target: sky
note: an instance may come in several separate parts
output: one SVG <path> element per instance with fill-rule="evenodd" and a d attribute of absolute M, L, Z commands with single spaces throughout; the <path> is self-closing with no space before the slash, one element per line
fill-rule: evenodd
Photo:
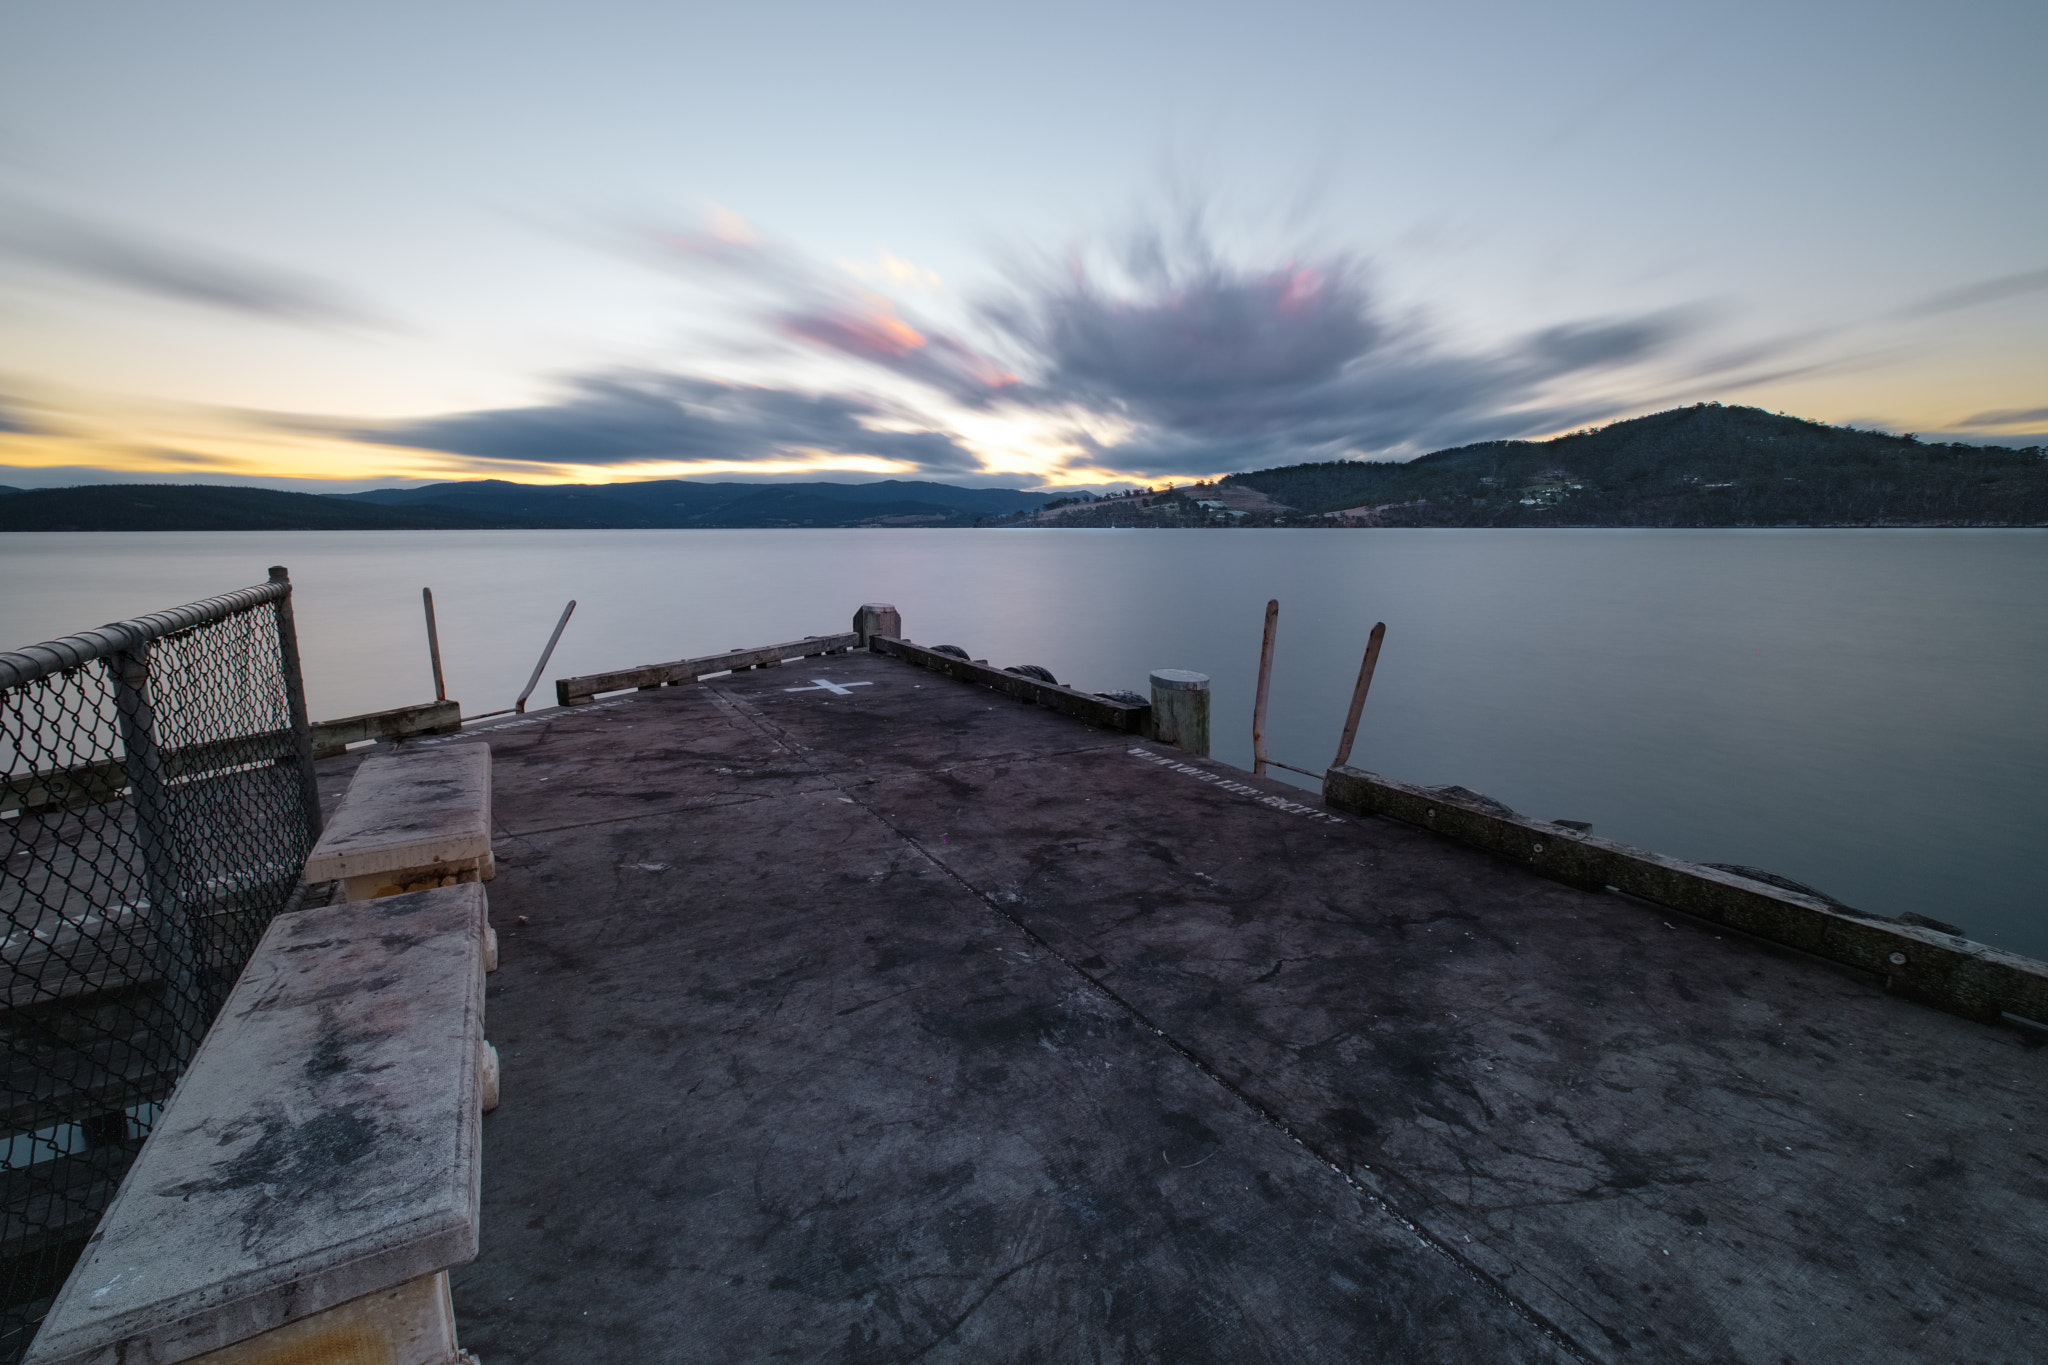
<path fill-rule="evenodd" d="M 2048 439 L 2047 5 L 2012 3 L 1402 3 L 677 4 L 639 0 L 304 4 L 74 0 L 0 7 L 0 484 L 29 487 L 121 480 L 244 483 L 332 492 L 437 479 L 914 478 L 1017 488 L 1159 483 L 1317 459 L 1400 459 L 1475 440 L 1542 437 L 1695 401 L 1743 403 L 1823 421 L 2022 446 Z"/>

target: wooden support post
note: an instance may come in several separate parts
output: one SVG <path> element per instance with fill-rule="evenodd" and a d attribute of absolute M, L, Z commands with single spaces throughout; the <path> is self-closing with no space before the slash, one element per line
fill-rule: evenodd
<path fill-rule="evenodd" d="M 1150 672 L 1154 739 L 1199 756 L 1208 756 L 1209 749 L 1210 680 L 1207 675 L 1178 669 L 1164 669 Z"/>
<path fill-rule="evenodd" d="M 1340 747 L 1330 767 L 1339 768 L 1348 764 L 1365 702 L 1380 652 L 1386 628 L 1384 622 L 1376 624 L 1371 630 L 1340 741 Z"/>
<path fill-rule="evenodd" d="M 431 589 L 423 586 L 422 593 L 430 658 L 435 688 L 435 698 L 437 702 L 446 700 L 445 684 L 439 647 L 435 612 Z"/>
<path fill-rule="evenodd" d="M 1265 615 L 1260 662 L 1257 678 L 1253 723 L 1253 774 L 1264 776 L 1268 763 L 1266 749 L 1266 721 L 1272 663 L 1275 646 L 1279 608 L 1278 600 L 1269 600 Z"/>
<path fill-rule="evenodd" d="M 523 715 L 526 701 L 537 684 L 563 632 L 570 617 L 577 605 L 576 601 L 572 599 L 568 603 L 552 634 L 528 683 L 515 702 L 514 712 Z"/>
<path fill-rule="evenodd" d="M 866 648 L 873 636 L 880 635 L 901 639 L 903 633 L 900 613 L 896 607 L 888 604 L 871 603 L 862 605 L 855 614 L 853 620 L 853 631 L 859 638 L 859 647 Z"/>

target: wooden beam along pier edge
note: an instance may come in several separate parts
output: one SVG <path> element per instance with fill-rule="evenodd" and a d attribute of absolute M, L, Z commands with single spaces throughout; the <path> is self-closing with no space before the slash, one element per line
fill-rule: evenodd
<path fill-rule="evenodd" d="M 1605 840 L 1574 829 L 1493 811 L 1438 790 L 1395 781 L 1351 766 L 1329 769 L 1322 789 L 1327 805 L 1355 814 L 1386 816 L 1523 863 L 1540 875 L 1586 889 L 1611 890 L 1880 976 L 1889 991 L 1979 1022 L 1997 1023 L 2003 1015 L 2048 1028 L 2048 964 L 1919 925 L 1870 916 L 1715 869 Z"/>
<path fill-rule="evenodd" d="M 1149 703 L 1126 702 L 949 655 L 892 636 L 876 635 L 869 638 L 870 652 L 899 659 L 932 671 L 1066 714 L 1098 727 L 1134 734 L 1149 735 L 1152 708 Z"/>
<path fill-rule="evenodd" d="M 848 632 L 750 649 L 735 650 L 713 655 L 642 666 L 605 673 L 558 679 L 555 685 L 558 705 L 569 706 L 588 705 L 601 693 L 693 683 L 706 676 L 738 670 L 779 664 L 792 659 L 843 653 L 862 643 L 856 634 Z"/>

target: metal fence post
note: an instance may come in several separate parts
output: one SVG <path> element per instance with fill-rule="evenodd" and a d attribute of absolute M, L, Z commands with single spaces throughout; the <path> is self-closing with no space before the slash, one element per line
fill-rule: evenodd
<path fill-rule="evenodd" d="M 175 1047 L 180 1064 L 191 1055 L 205 1029 L 198 971 L 199 964 L 176 846 L 174 819 L 157 742 L 154 711 L 150 694 L 150 641 L 140 640 L 106 660 L 114 687 L 124 775 L 127 781 L 148 910 L 137 917 L 147 926 L 157 971 L 166 984 L 168 1005 L 180 1031 Z"/>
<path fill-rule="evenodd" d="M 308 846 L 317 841 L 324 824 L 313 759 L 309 717 L 305 697 L 301 662 L 297 643 L 288 572 L 286 566 L 270 566 L 269 581 L 285 585 L 286 590 L 274 604 L 282 671 L 285 683 L 301 793 L 308 829 Z"/>

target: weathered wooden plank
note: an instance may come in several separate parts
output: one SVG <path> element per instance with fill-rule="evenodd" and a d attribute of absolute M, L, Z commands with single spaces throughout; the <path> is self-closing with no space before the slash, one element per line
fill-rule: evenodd
<path fill-rule="evenodd" d="M 154 981 L 158 974 L 149 954 L 147 917 L 130 903 L 48 925 L 16 930 L 0 942 L 0 962 L 7 970 L 5 1009 L 13 1010 L 60 999 Z"/>
<path fill-rule="evenodd" d="M 2048 1023 L 2048 965 L 1936 930 L 1847 911 L 1841 907 L 1715 869 L 1601 839 L 1573 829 L 1491 810 L 1449 793 L 1390 780 L 1360 769 L 1332 768 L 1324 779 L 1324 798 L 1332 806 L 1355 813 L 1382 815 L 1426 828 L 1523 863 L 1542 875 L 1587 888 L 1609 888 L 1880 975 L 1894 992 L 1969 1018 L 1995 1021 L 2002 1012 Z"/>
<path fill-rule="evenodd" d="M 140 1103 L 160 1102 L 169 1095 L 178 1074 L 178 1064 L 167 1048 L 150 1048 L 148 1039 L 131 1036 L 117 1039 L 99 1039 L 88 1045 L 45 1048 L 31 1051 L 17 1044 L 7 1066 L 5 1098 L 0 1104 L 0 1120 L 8 1133 L 29 1133 L 51 1125 L 114 1113 Z"/>
<path fill-rule="evenodd" d="M 14 775 L 0 782 L 0 813 L 16 811 L 43 813 L 105 804 L 125 796 L 129 781 L 121 758 L 112 758 L 67 769 Z M 205 742 L 174 749 L 159 749 L 158 754 L 165 783 L 176 783 L 231 769 L 291 761 L 295 756 L 290 730 L 281 730 Z"/>
<path fill-rule="evenodd" d="M 692 683 L 704 676 L 781 662 L 790 659 L 843 652 L 859 646 L 859 636 L 850 632 L 755 648 L 598 674 L 556 680 L 557 703 L 566 706 L 585 704 L 598 693 L 628 689 Z"/>
<path fill-rule="evenodd" d="M 350 744 L 372 739 L 398 739 L 415 735 L 453 733 L 461 729 L 460 704 L 454 701 L 436 701 L 315 723 L 311 727 L 313 753 L 316 760 L 341 754 Z"/>
<path fill-rule="evenodd" d="M 127 778 L 120 760 L 112 759 L 66 769 L 11 775 L 0 781 L 0 813 L 19 811 L 41 813 L 86 808 L 120 799 L 127 789 Z"/>
<path fill-rule="evenodd" d="M 91 1235 L 136 1151 L 133 1142 L 122 1142 L 0 1172 L 0 1260 L 17 1261 L 80 1242 Z"/>
<path fill-rule="evenodd" d="M 1058 684 L 1049 684 L 1037 679 L 930 650 L 899 638 L 875 635 L 868 646 L 875 653 L 900 659 L 962 681 L 986 687 L 1017 699 L 1040 705 L 1102 728 L 1137 734 L 1145 733 L 1153 711 L 1150 703 L 1128 703 Z"/>

